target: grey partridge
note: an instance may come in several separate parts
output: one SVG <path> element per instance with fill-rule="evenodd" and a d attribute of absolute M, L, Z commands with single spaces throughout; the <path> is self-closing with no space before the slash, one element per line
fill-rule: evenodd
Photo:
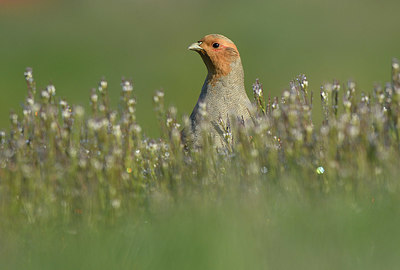
<path fill-rule="evenodd" d="M 237 48 L 233 42 L 225 36 L 217 34 L 210 34 L 189 46 L 188 49 L 199 53 L 207 68 L 208 72 L 199 97 L 197 102 L 190 117 L 193 138 L 195 146 L 201 144 L 200 137 L 201 126 L 201 121 L 205 121 L 214 140 L 218 147 L 223 145 L 224 138 L 221 130 L 220 123 L 221 118 L 225 124 L 232 118 L 237 118 L 241 119 L 245 122 L 250 119 L 250 109 L 252 105 L 246 93 L 244 83 L 244 73 L 239 52 Z M 202 117 L 205 109 L 206 117 Z"/>

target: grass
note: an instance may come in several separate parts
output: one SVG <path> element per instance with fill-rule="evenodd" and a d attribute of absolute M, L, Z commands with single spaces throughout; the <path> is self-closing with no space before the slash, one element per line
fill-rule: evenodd
<path fill-rule="evenodd" d="M 107 82 L 103 79 L 90 95 L 91 112 L 57 97 L 55 87 L 50 85 L 38 92 L 31 68 L 25 72 L 28 91 L 22 113 L 10 113 L 10 129 L 0 133 L 0 203 L 1 261 L 5 269 L 88 269 L 292 269 L 359 269 L 394 268 L 398 263 L 398 234 L 399 173 L 400 69 L 398 61 L 393 59 L 391 81 L 383 87 L 376 85 L 373 93 L 359 93 L 354 82 L 325 84 L 318 93 L 310 93 L 306 76 L 299 75 L 279 97 L 266 99 L 262 84 L 257 80 L 253 86 L 254 102 L 253 123 L 244 125 L 234 119 L 220 124 L 225 133 L 223 139 L 224 147 L 215 150 L 213 140 L 204 129 L 202 148 L 194 148 L 181 141 L 180 130 L 189 126 L 188 117 L 178 119 L 176 107 L 166 107 L 163 91 L 156 92 L 152 100 L 162 135 L 157 139 L 147 139 L 136 119 L 136 102 L 131 81 L 122 79 L 119 107 L 115 110 L 110 106 Z M 312 111 L 321 106 L 323 122 L 313 121 Z"/>
<path fill-rule="evenodd" d="M 246 89 L 251 96 L 251 85 L 258 76 L 262 80 L 264 87 L 271 96 L 279 96 L 290 80 L 300 73 L 306 73 L 310 83 L 310 89 L 318 90 L 320 83 L 336 78 L 342 80 L 353 78 L 359 90 L 371 91 L 374 83 L 389 81 L 390 70 L 387 61 L 392 57 L 400 57 L 398 49 L 400 38 L 397 34 L 399 0 L 386 0 L 385 5 L 371 0 L 360 0 L 318 1 L 314 0 L 256 1 L 247 2 L 236 0 L 211 1 L 205 0 L 201 2 L 178 0 L 127 1 L 122 0 L 36 1 L 0 1 L 0 36 L 7 37 L 0 44 L 0 51 L 4 51 L 0 67 L 0 96 L 7 97 L 0 99 L 0 129 L 7 129 L 9 124 L 7 116 L 11 108 L 19 109 L 25 94 L 21 70 L 30 65 L 35 71 L 35 79 L 39 86 L 45 86 L 49 81 L 57 85 L 57 96 L 67 98 L 70 103 L 87 107 L 87 93 L 101 76 L 105 76 L 109 84 L 110 101 L 113 107 L 117 106 L 119 95 L 119 83 L 122 75 L 134 80 L 137 103 L 137 120 L 146 134 L 153 138 L 159 137 L 158 125 L 154 125 L 156 119 L 150 109 L 153 91 L 163 86 L 166 103 L 175 105 L 181 113 L 190 113 L 198 97 L 200 89 L 206 75 L 206 70 L 199 56 L 187 50 L 187 46 L 207 34 L 220 33 L 232 39 L 238 47 L 244 68 Z"/>

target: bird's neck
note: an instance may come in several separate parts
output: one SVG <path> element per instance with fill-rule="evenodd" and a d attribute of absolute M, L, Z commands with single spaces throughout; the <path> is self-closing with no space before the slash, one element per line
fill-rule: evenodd
<path fill-rule="evenodd" d="M 227 97 L 235 95 L 241 95 L 246 94 L 244 89 L 244 73 L 242 65 L 240 58 L 238 58 L 230 63 L 230 71 L 228 74 L 224 74 L 222 71 L 217 68 L 209 67 L 207 65 L 208 72 L 202 91 L 202 95 L 215 95 L 221 97 Z"/>

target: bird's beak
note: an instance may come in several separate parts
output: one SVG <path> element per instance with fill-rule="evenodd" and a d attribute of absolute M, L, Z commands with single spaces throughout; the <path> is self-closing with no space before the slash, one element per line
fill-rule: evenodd
<path fill-rule="evenodd" d="M 191 44 L 188 48 L 188 50 L 197 51 L 198 51 L 198 52 L 203 50 L 204 49 L 200 46 L 202 42 L 198 42 Z"/>

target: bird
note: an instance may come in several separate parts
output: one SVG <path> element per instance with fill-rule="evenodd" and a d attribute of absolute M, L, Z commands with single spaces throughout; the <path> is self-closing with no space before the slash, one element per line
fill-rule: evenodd
<path fill-rule="evenodd" d="M 194 145 L 201 145 L 201 126 L 204 121 L 217 146 L 223 146 L 226 141 L 224 134 L 224 129 L 220 123 L 229 123 L 230 119 L 236 118 L 245 123 L 251 119 L 250 113 L 252 105 L 246 93 L 244 82 L 244 72 L 239 52 L 233 41 L 223 35 L 217 34 L 209 34 L 189 46 L 188 50 L 197 52 L 201 57 L 208 71 L 197 102 L 190 116 L 191 132 Z"/>

